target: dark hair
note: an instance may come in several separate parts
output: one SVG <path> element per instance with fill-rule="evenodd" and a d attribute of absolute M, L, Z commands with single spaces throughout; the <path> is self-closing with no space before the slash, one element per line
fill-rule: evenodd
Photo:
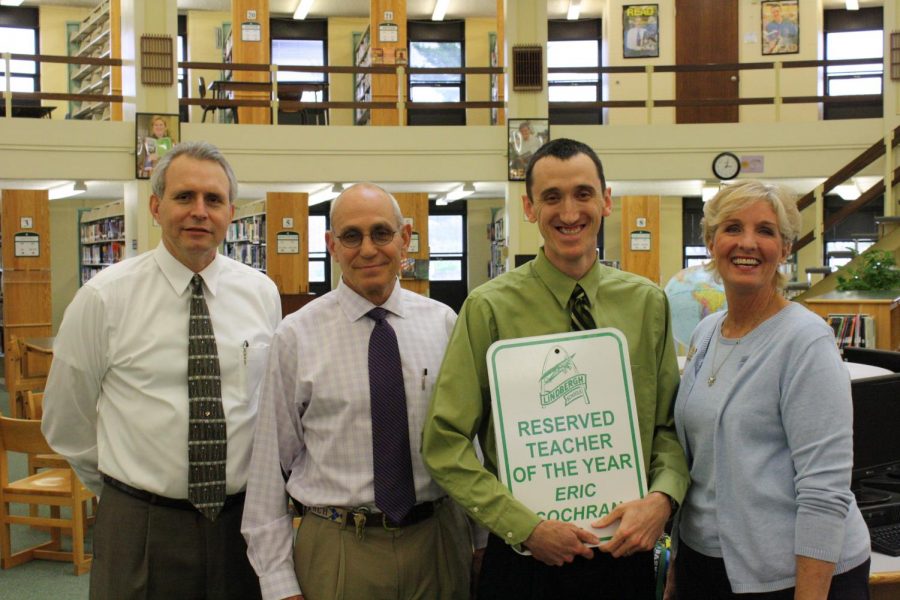
<path fill-rule="evenodd" d="M 529 199 L 533 200 L 531 191 L 533 181 L 532 176 L 534 167 L 538 161 L 548 156 L 563 160 L 567 160 L 579 154 L 583 154 L 589 157 L 595 164 L 602 187 L 601 191 L 605 191 L 606 185 L 602 163 L 596 153 L 587 145 L 578 141 L 566 138 L 558 138 L 547 142 L 538 149 L 532 156 L 526 168 L 526 192 Z"/>

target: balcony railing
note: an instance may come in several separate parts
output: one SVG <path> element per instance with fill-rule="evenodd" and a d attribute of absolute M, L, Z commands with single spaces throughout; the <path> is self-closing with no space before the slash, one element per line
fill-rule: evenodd
<path fill-rule="evenodd" d="M 407 78 L 409 74 L 505 75 L 509 69 L 500 67 L 430 68 L 411 68 L 404 65 L 346 66 L 285 66 L 257 64 L 201 62 L 178 62 L 178 68 L 203 70 L 269 72 L 267 94 L 257 98 L 193 97 L 179 99 L 179 104 L 187 106 L 210 106 L 219 108 L 257 107 L 270 108 L 276 123 L 279 109 L 292 111 L 346 109 L 398 109 L 398 124 L 406 123 L 406 112 L 427 109 L 506 109 L 504 101 L 479 100 L 441 103 L 407 101 Z M 819 95 L 783 95 L 781 91 L 785 69 L 821 69 L 840 66 L 871 64 L 872 59 L 848 59 L 844 60 L 807 60 L 691 65 L 661 65 L 592 67 L 558 67 L 547 69 L 552 74 L 568 73 L 595 74 L 600 78 L 621 74 L 643 74 L 647 91 L 643 99 L 621 100 L 602 100 L 594 102 L 550 102 L 550 108 L 596 109 L 646 108 L 646 123 L 653 123 L 653 108 L 712 106 L 773 106 L 773 122 L 781 122 L 781 109 L 783 105 L 840 103 L 865 105 L 881 101 L 882 95 L 833 96 Z M 345 74 L 397 75 L 397 102 L 351 101 L 329 101 L 304 102 L 279 98 L 278 72 Z M 735 98 L 715 97 L 696 99 L 659 98 L 654 95 L 660 86 L 653 86 L 653 77 L 659 74 L 697 72 L 734 71 L 758 71 L 771 70 L 770 88 L 775 91 L 769 96 L 743 96 Z M 0 95 L 5 104 L 7 117 L 12 117 L 12 108 L 16 100 L 35 101 L 69 101 L 123 103 L 122 94 L 72 93 L 52 91 L 30 92 L 11 92 L 9 68 L 7 69 Z M 57 56 L 42 54 L 3 54 L 5 60 L 22 60 L 40 63 L 87 64 L 122 67 L 122 59 Z"/>

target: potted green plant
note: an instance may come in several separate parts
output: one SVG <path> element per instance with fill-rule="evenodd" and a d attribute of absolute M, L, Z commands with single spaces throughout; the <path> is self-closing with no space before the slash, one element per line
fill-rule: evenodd
<path fill-rule="evenodd" d="M 852 291 L 865 290 L 869 291 L 882 290 L 900 290 L 900 271 L 897 267 L 895 258 L 891 252 L 883 250 L 870 250 L 862 254 L 862 262 L 857 266 L 846 269 L 846 276 L 838 275 L 837 290 L 842 291 Z"/>

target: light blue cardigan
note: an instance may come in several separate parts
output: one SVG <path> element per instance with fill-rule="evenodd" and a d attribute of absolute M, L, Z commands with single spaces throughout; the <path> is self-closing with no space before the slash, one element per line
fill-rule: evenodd
<path fill-rule="evenodd" d="M 852 462 L 852 407 L 848 374 L 835 347 L 831 328 L 820 318 L 794 302 L 759 326 L 753 343 L 738 346 L 740 355 L 733 359 L 745 361 L 732 382 L 719 380 L 725 398 L 717 414 L 714 435 L 717 518 L 722 553 L 733 593 L 762 593 L 795 586 L 796 554 L 835 563 L 837 575 L 862 564 L 870 555 L 868 531 L 850 489 Z M 692 335 L 691 348 L 697 350 L 686 364 L 675 407 L 676 430 L 690 465 L 693 457 L 684 432 L 684 412 L 710 341 L 725 313 L 717 313 L 703 320 Z"/>

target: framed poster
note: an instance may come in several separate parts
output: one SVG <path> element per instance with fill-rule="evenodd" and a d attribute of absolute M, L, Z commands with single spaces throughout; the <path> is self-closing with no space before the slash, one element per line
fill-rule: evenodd
<path fill-rule="evenodd" d="M 549 119 L 508 119 L 508 181 L 524 181 L 527 165 L 534 152 L 550 139 Z"/>
<path fill-rule="evenodd" d="M 762 0 L 760 4 L 761 8 L 762 38 L 762 55 L 770 55 L 799 53 L 799 0 Z"/>
<path fill-rule="evenodd" d="M 178 114 L 136 113 L 136 179 L 149 179 L 158 160 L 176 144 L 180 141 L 180 123 Z"/>
<path fill-rule="evenodd" d="M 623 58 L 648 58 L 659 57 L 659 11 L 658 4 L 643 4 L 639 5 L 623 5 Z"/>

